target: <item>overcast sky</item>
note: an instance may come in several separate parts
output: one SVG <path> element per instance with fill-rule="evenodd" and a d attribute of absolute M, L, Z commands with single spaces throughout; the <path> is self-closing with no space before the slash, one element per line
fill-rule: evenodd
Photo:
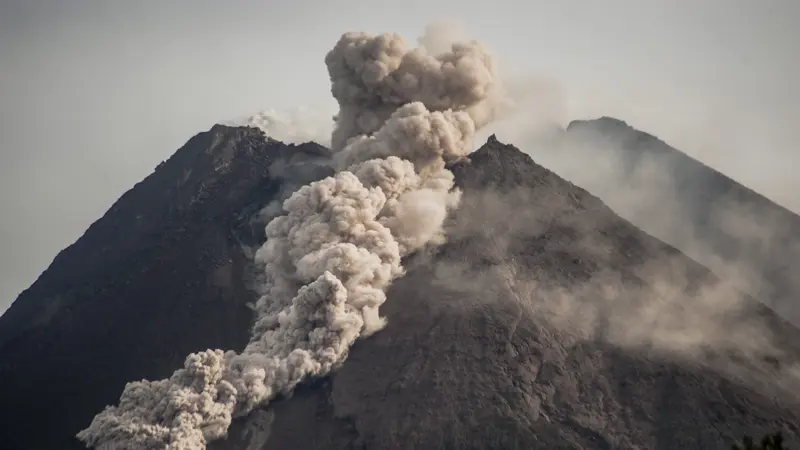
<path fill-rule="evenodd" d="M 494 1 L 488 2 L 344 0 L 329 1 L 83 0 L 0 0 L 0 291 L 0 312 L 37 277 L 59 250 L 76 240 L 114 201 L 193 135 L 216 123 L 270 108 L 282 109 L 303 106 L 333 110 L 323 56 L 344 31 L 401 32 L 412 42 L 431 21 L 447 19 L 462 23 L 470 35 L 489 44 L 509 72 L 529 74 L 531 79 L 549 80 L 539 108 L 563 121 L 609 114 L 656 135 L 795 211 L 800 211 L 800 158 L 794 135 L 800 127 L 800 0 L 766 0 Z"/>

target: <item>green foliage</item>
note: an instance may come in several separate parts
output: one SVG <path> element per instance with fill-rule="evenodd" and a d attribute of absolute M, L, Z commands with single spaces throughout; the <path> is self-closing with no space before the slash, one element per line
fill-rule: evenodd
<path fill-rule="evenodd" d="M 781 433 L 779 432 L 772 435 L 767 435 L 762 438 L 760 444 L 756 444 L 754 440 L 749 436 L 745 436 L 740 443 L 735 444 L 732 446 L 732 450 L 789 450 L 784 444 L 784 440 Z"/>

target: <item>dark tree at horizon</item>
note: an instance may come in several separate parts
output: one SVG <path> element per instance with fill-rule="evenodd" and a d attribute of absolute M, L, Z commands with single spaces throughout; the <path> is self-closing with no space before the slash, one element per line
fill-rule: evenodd
<path fill-rule="evenodd" d="M 789 450 L 784 444 L 782 433 L 778 432 L 777 433 L 765 435 L 761 440 L 760 444 L 756 444 L 753 438 L 749 436 L 744 436 L 741 443 L 737 443 L 732 446 L 732 450 Z"/>

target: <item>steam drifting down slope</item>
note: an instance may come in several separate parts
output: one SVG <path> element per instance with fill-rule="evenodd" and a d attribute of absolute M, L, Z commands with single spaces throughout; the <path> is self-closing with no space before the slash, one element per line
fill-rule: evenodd
<path fill-rule="evenodd" d="M 269 285 L 256 307 L 257 317 L 250 342 L 240 355 L 232 351 L 212 350 L 188 355 L 184 367 L 167 380 L 134 382 L 125 387 L 118 406 L 105 409 L 79 437 L 97 448 L 204 448 L 207 442 L 225 436 L 233 416 L 240 416 L 290 390 L 309 376 L 325 375 L 342 364 L 355 338 L 379 331 L 385 324 L 378 312 L 390 282 L 403 273 L 400 258 L 431 243 L 442 242 L 442 226 L 448 211 L 458 203 L 459 193 L 453 190 L 453 175 L 444 165 L 470 152 L 474 131 L 492 117 L 490 95 L 494 92 L 493 61 L 478 43 L 453 44 L 452 51 L 432 57 L 424 48 L 408 50 L 402 37 L 392 34 L 377 36 L 348 32 L 326 57 L 334 96 L 341 106 L 332 140 L 336 175 L 302 187 L 283 204 L 287 213 L 267 224 L 267 242 L 255 256 L 265 269 Z"/>

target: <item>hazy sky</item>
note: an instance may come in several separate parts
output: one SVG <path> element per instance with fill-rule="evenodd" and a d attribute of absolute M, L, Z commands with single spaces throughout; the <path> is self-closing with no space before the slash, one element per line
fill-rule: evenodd
<path fill-rule="evenodd" d="M 269 108 L 317 107 L 333 109 L 323 57 L 343 31 L 401 31 L 412 43 L 430 21 L 454 19 L 496 52 L 507 71 L 526 74 L 540 86 L 552 86 L 539 104 L 543 114 L 563 120 L 612 115 L 661 138 L 796 211 L 800 211 L 800 156 L 794 135 L 800 124 L 800 0 L 766 0 L 494 1 L 489 2 L 344 0 L 331 1 L 83 0 L 0 0 L 0 312 L 41 273 L 58 251 L 78 238 L 117 198 L 193 135 L 216 123 Z"/>

